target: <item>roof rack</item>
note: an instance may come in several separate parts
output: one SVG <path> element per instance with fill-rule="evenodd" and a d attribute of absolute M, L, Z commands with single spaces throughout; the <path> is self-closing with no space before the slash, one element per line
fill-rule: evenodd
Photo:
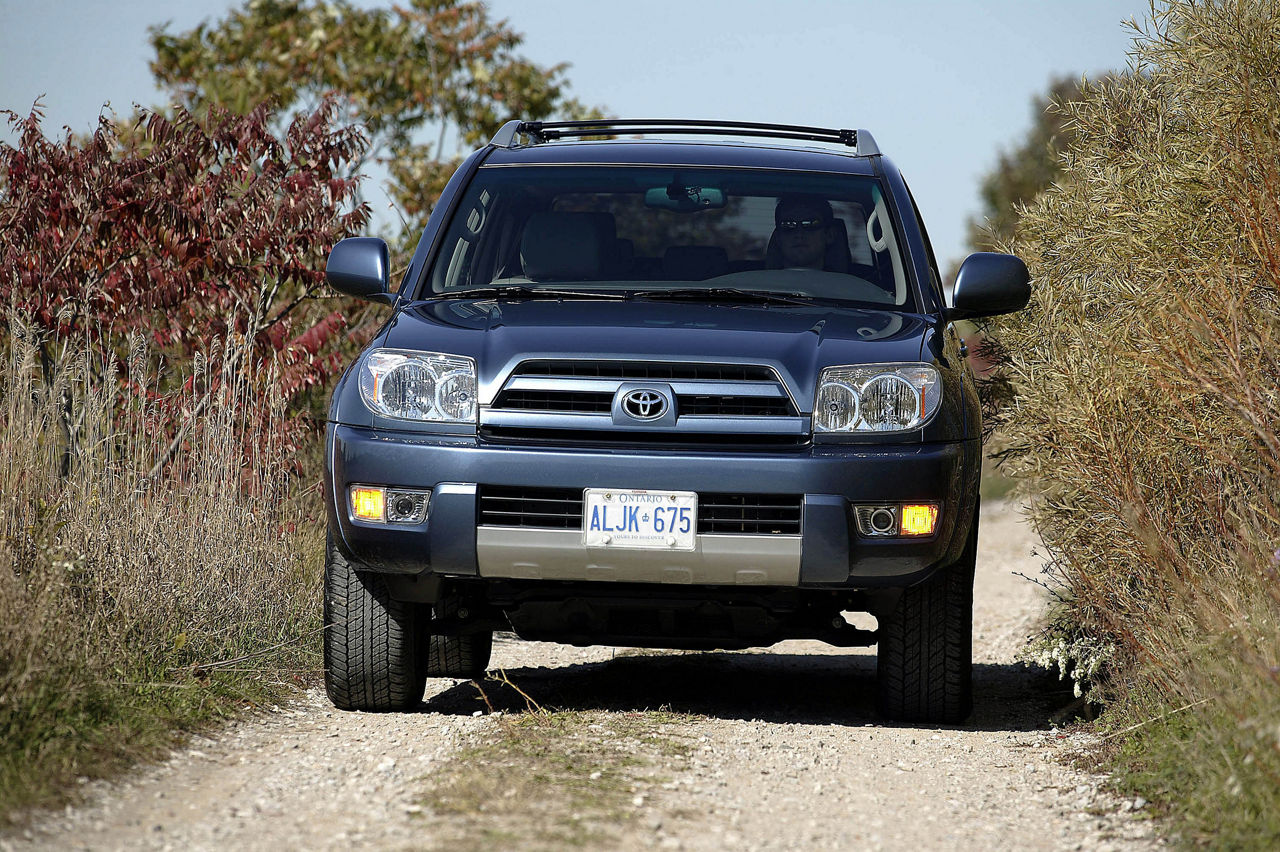
<path fill-rule="evenodd" d="M 663 119 L 603 119 L 593 120 L 548 122 L 509 120 L 490 141 L 495 147 L 514 148 L 520 135 L 527 135 L 533 144 L 569 137 L 611 135 L 622 132 L 630 133 L 695 134 L 797 139 L 839 143 L 854 148 L 857 156 L 875 156 L 881 153 L 870 133 L 865 130 L 837 129 L 792 125 L 703 120 Z"/>

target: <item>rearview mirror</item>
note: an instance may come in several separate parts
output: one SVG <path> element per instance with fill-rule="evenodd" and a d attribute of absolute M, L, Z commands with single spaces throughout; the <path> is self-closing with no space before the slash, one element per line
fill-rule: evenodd
<path fill-rule="evenodd" d="M 1014 255 L 983 252 L 968 255 L 958 272 L 953 290 L 952 306 L 946 310 L 946 319 L 951 320 L 992 316 L 1014 312 L 1026 306 L 1030 296 L 1030 277 L 1026 265 Z"/>
<path fill-rule="evenodd" d="M 354 237 L 345 239 L 336 244 L 331 251 L 326 266 L 326 279 L 334 289 L 351 296 L 386 303 L 395 302 L 395 295 L 389 292 L 389 252 L 386 244 L 382 239 L 369 237 Z"/>
<path fill-rule="evenodd" d="M 699 210 L 724 208 L 726 200 L 723 190 L 711 187 L 685 186 L 677 181 L 667 186 L 649 188 L 645 194 L 645 203 L 647 207 L 683 212 L 695 212 Z"/>

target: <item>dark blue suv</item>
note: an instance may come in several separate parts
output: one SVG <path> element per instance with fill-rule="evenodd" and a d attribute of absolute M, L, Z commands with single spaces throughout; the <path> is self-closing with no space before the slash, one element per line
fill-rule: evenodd
<path fill-rule="evenodd" d="M 488 666 L 493 630 L 512 630 L 524 639 L 688 649 L 743 648 L 803 637 L 845 647 L 878 644 L 878 706 L 888 718 L 955 722 L 970 713 L 971 620 L 982 428 L 976 389 L 951 321 L 1018 310 L 1029 299 L 1027 268 L 1011 255 L 975 254 L 964 261 L 948 307 L 924 225 L 903 177 L 866 131 L 722 121 L 511 122 L 460 166 L 440 198 L 396 293 L 390 291 L 388 249 L 380 239 L 354 238 L 335 245 L 326 268 L 329 282 L 342 292 L 390 303 L 393 316 L 338 383 L 327 426 L 326 685 L 339 708 L 394 711 L 419 703 L 427 676 L 475 677 Z M 856 629 L 842 613 L 873 613 L 877 630 Z"/>

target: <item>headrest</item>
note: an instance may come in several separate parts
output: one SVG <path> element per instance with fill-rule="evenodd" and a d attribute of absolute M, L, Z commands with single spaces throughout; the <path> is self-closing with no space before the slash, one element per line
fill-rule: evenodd
<path fill-rule="evenodd" d="M 728 268 L 728 257 L 725 248 L 713 246 L 679 245 L 667 248 L 663 257 L 663 272 L 665 277 L 671 280 L 703 280 L 724 274 Z"/>
<path fill-rule="evenodd" d="M 612 215 L 607 213 L 553 212 L 539 212 L 531 215 L 526 223 L 521 241 L 520 253 L 524 274 L 532 280 L 580 280 L 598 278 L 614 243 L 614 223 Z"/>

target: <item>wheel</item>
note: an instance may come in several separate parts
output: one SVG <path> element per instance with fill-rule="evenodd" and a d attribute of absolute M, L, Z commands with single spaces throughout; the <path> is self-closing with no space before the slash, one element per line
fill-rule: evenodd
<path fill-rule="evenodd" d="M 426 672 L 428 677 L 478 678 L 483 676 L 489 663 L 492 650 L 492 631 L 456 636 L 430 635 L 427 641 Z M 460 607 L 460 598 L 455 594 L 445 594 L 433 608 L 433 617 L 438 619 L 455 618 Z"/>
<path fill-rule="evenodd" d="M 381 712 L 411 709 L 421 701 L 425 686 L 425 673 L 421 651 L 424 644 L 427 612 L 419 605 L 395 601 L 390 596 L 384 579 L 376 573 L 357 571 L 337 547 L 331 530 L 327 536 L 324 582 L 324 655 L 326 692 L 339 709 Z"/>
<path fill-rule="evenodd" d="M 891 720 L 959 723 L 969 716 L 972 708 L 971 670 L 973 589 L 978 525 L 976 512 L 969 539 L 958 561 L 936 572 L 926 583 L 906 589 L 893 613 L 880 624 L 877 666 L 878 709 L 881 715 Z"/>

